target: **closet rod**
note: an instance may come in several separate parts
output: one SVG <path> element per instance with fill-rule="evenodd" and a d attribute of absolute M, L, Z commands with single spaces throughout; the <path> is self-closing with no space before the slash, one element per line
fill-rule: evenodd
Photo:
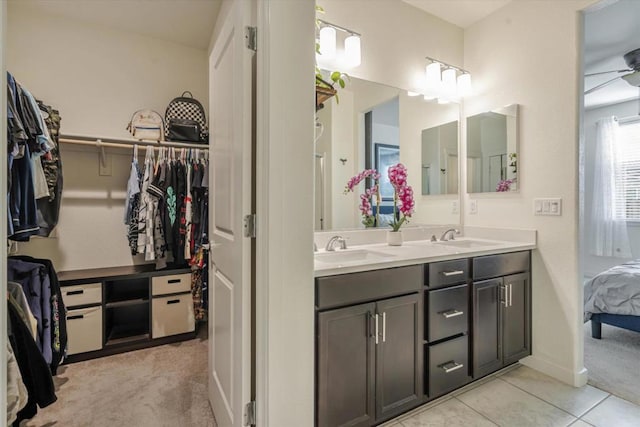
<path fill-rule="evenodd" d="M 201 144 L 185 143 L 169 141 L 156 142 L 154 141 L 142 141 L 131 139 L 121 139 L 105 137 L 98 137 L 75 135 L 60 135 L 59 140 L 60 143 L 81 145 L 98 147 L 119 148 L 131 148 L 135 145 L 142 146 L 152 146 L 155 148 L 169 147 L 180 148 L 193 148 L 203 150 L 208 150 L 209 148 L 208 144 Z"/>

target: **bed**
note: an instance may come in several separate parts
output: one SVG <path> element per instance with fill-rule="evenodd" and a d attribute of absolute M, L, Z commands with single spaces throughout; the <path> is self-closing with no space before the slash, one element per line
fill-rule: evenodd
<path fill-rule="evenodd" d="M 584 284 L 584 322 L 591 321 L 592 337 L 600 340 L 602 335 L 601 329 L 603 323 L 633 331 L 640 332 L 640 260 L 635 260 L 611 268 L 599 274 Z"/>

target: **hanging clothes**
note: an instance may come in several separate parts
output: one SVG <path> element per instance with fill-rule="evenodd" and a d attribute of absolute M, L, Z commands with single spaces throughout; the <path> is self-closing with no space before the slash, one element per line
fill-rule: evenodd
<path fill-rule="evenodd" d="M 28 90 L 20 85 L 11 74 L 7 72 L 7 102 L 8 184 L 8 202 L 7 223 L 9 239 L 17 241 L 28 241 L 33 235 L 49 236 L 58 221 L 60 205 L 60 195 L 62 188 L 61 169 L 62 165 L 57 147 L 57 141 L 60 118 L 56 111 L 49 107 L 45 108 Z"/>
<path fill-rule="evenodd" d="M 39 225 L 38 235 L 44 237 L 48 237 L 51 233 L 58 223 L 62 197 L 63 184 L 62 163 L 58 142 L 61 119 L 58 111 L 40 101 L 37 101 L 39 109 L 45 125 L 44 129 L 52 146 L 49 152 L 40 157 L 40 164 L 42 168 L 48 189 L 48 197 L 42 198 L 37 198 L 38 227 Z"/>
<path fill-rule="evenodd" d="M 140 171 L 138 165 L 138 148 L 135 144 L 127 188 L 127 195 L 125 209 L 124 223 L 128 225 L 127 230 L 127 236 L 129 243 L 130 250 L 132 255 L 136 255 L 138 252 L 138 220 L 140 196 Z"/>
<path fill-rule="evenodd" d="M 16 358 L 12 348 L 9 342 L 7 342 L 7 425 L 11 425 L 15 420 L 16 422 L 18 412 L 24 408 L 28 401 L 28 393 L 21 376 Z"/>
<path fill-rule="evenodd" d="M 49 367 L 32 337 L 27 326 L 21 319 L 15 306 L 9 302 L 7 306 L 8 310 L 8 329 L 9 341 L 17 362 L 21 377 L 28 394 L 28 402 L 17 414 L 13 425 L 18 427 L 21 421 L 32 418 L 37 412 L 37 407 L 43 408 L 48 406 L 56 401 L 55 388 Z"/>
<path fill-rule="evenodd" d="M 151 261 L 155 259 L 155 252 L 153 248 L 153 214 L 152 198 L 148 191 L 155 165 L 154 158 L 154 150 L 152 146 L 147 146 L 145 158 L 144 167 L 140 197 L 140 203 L 138 213 L 138 232 L 137 253 L 145 255 L 145 261 Z"/>
<path fill-rule="evenodd" d="M 147 192 L 151 197 L 151 201 L 147 208 L 150 209 L 148 217 L 151 215 L 153 219 L 153 244 L 154 258 L 156 262 L 156 269 L 166 268 L 167 264 L 166 247 L 166 243 L 164 233 L 163 216 L 164 200 L 163 200 L 165 192 L 164 188 L 166 177 L 166 165 L 164 159 L 164 150 L 161 149 L 153 178 L 148 187 Z"/>
<path fill-rule="evenodd" d="M 63 300 L 61 287 L 59 283 L 58 277 L 51 260 L 47 259 L 39 259 L 24 255 L 10 257 L 9 260 L 16 260 L 39 265 L 43 268 L 48 280 L 50 292 L 51 334 L 51 350 L 52 356 L 50 366 L 52 374 L 56 375 L 58 366 L 60 365 L 66 352 L 67 344 L 67 339 L 66 310 Z"/>
<path fill-rule="evenodd" d="M 25 295 L 21 285 L 18 283 L 9 281 L 7 284 L 7 291 L 10 299 L 14 304 L 20 316 L 25 322 L 33 336 L 34 340 L 37 339 L 37 321 L 32 312 L 29 306 Z"/>
<path fill-rule="evenodd" d="M 51 312 L 51 304 L 50 306 L 51 293 L 49 277 L 42 265 L 9 258 L 7 261 L 7 279 L 19 283 L 22 287 L 30 308 L 37 321 L 37 334 L 36 343 L 44 358 L 47 364 L 51 364 L 53 357 L 52 351 Z"/>

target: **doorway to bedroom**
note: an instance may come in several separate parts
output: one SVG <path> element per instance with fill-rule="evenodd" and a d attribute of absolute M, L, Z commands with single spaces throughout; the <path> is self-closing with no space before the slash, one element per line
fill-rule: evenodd
<path fill-rule="evenodd" d="M 583 171 L 580 177 L 582 215 L 580 227 L 581 276 L 584 284 L 584 364 L 588 371 L 590 384 L 640 405 L 640 372 L 637 364 L 640 357 L 640 31 L 636 21 L 640 13 L 640 2 L 633 0 L 621 0 L 616 2 L 602 1 L 584 14 L 584 97 L 580 161 Z"/>

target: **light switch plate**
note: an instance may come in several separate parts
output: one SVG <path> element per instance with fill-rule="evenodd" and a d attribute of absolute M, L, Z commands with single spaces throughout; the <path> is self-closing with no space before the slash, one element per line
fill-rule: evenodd
<path fill-rule="evenodd" d="M 478 212 L 478 207 L 477 200 L 470 200 L 470 214 L 477 214 Z"/>
<path fill-rule="evenodd" d="M 534 199 L 534 215 L 541 216 L 562 216 L 562 198 L 540 198 L 538 199 Z"/>
<path fill-rule="evenodd" d="M 452 214 L 458 214 L 459 212 L 459 202 L 457 200 L 452 202 Z"/>

